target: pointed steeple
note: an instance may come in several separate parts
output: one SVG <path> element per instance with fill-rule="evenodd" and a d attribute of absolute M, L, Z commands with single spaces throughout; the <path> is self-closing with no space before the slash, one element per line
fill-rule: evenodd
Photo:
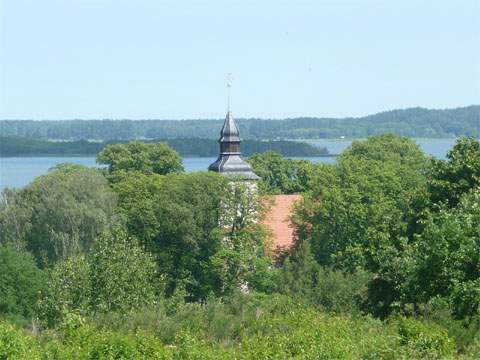
<path fill-rule="evenodd" d="M 258 180 L 259 178 L 253 171 L 250 165 L 244 161 L 241 157 L 240 145 L 241 141 L 238 127 L 230 110 L 227 113 L 222 129 L 221 129 L 219 142 L 220 146 L 220 154 L 216 161 L 209 166 L 208 170 L 218 172 L 230 177 L 232 177 L 244 180 Z"/>
<path fill-rule="evenodd" d="M 221 135 L 220 142 L 240 142 L 239 131 L 231 111 L 229 110 L 227 114 L 222 128 L 220 134 Z"/>

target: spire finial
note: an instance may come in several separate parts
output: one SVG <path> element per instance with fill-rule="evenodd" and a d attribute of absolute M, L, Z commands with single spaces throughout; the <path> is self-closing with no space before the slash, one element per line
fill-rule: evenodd
<path fill-rule="evenodd" d="M 230 102 L 231 86 L 233 78 L 231 73 L 228 73 L 227 78 L 227 109 L 229 113 L 230 111 Z"/>

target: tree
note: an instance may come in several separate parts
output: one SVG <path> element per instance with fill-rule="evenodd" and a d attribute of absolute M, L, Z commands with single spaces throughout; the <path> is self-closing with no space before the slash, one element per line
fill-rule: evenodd
<path fill-rule="evenodd" d="M 369 274 L 362 271 L 352 274 L 323 267 L 316 261 L 311 251 L 309 241 L 300 243 L 286 259 L 280 271 L 280 280 L 277 285 L 280 291 L 292 297 L 300 298 L 304 302 L 322 306 L 326 311 L 351 313 L 359 310 L 366 295 L 366 285 L 369 279 Z"/>
<path fill-rule="evenodd" d="M 309 181 L 313 174 L 315 165 L 309 161 L 305 160 L 295 160 L 283 158 L 281 154 L 271 151 L 254 154 L 247 160 L 252 166 L 255 173 L 261 178 L 260 187 L 264 192 L 271 194 L 289 194 L 302 192 L 307 190 Z"/>
<path fill-rule="evenodd" d="M 65 316 L 71 312 L 75 312 L 85 316 L 91 311 L 91 289 L 92 289 L 88 263 L 85 258 L 85 254 L 71 257 L 48 270 L 47 284 L 41 295 L 36 311 L 40 319 L 48 326 L 53 326 Z"/>
<path fill-rule="evenodd" d="M 310 243 L 308 241 L 304 241 L 285 259 L 281 271 L 281 280 L 278 286 L 281 292 L 283 292 L 291 296 L 297 296 L 307 301 L 313 301 L 315 289 L 317 283 L 320 270 L 320 265 L 315 259 L 311 251 Z"/>
<path fill-rule="evenodd" d="M 23 198 L 16 189 L 5 188 L 2 193 L 0 201 L 0 244 L 7 244 L 18 250 L 23 250 L 26 246 L 26 235 L 30 230 L 31 227 L 30 220 L 32 213 L 31 205 L 29 206 L 25 203 Z"/>
<path fill-rule="evenodd" d="M 426 180 L 424 173 L 428 163 L 425 156 L 414 142 L 408 139 L 390 135 L 386 135 L 362 141 L 356 141 L 340 158 L 337 166 L 326 168 L 316 176 L 312 191 L 307 196 L 308 200 L 306 206 L 310 208 L 308 212 L 304 212 L 306 224 L 311 227 L 312 249 L 318 261 L 324 265 L 333 265 L 340 268 L 353 270 L 357 266 L 365 267 L 372 271 L 378 270 L 378 252 L 391 250 L 391 246 L 401 249 L 403 240 L 409 236 L 410 218 L 415 211 L 417 197 L 425 190 Z"/>
<path fill-rule="evenodd" d="M 178 153 L 167 145 L 163 143 L 150 144 L 137 141 L 132 141 L 126 144 L 119 144 L 109 145 L 100 152 L 97 157 L 97 162 L 108 166 L 108 171 L 111 173 L 119 171 L 123 171 L 130 172 L 135 171 L 150 174 L 154 173 L 162 175 L 170 173 L 178 173 L 184 171 L 182 160 Z"/>
<path fill-rule="evenodd" d="M 255 185 L 250 184 L 247 182 L 238 181 L 229 183 L 226 187 L 222 197 L 221 226 L 229 232 L 233 236 L 238 232 L 254 224 L 258 223 L 258 219 L 262 217 L 266 208 L 266 202 L 262 203 L 258 195 L 258 191 Z"/>
<path fill-rule="evenodd" d="M 37 267 L 33 258 L 30 254 L 22 251 L 18 251 L 9 246 L 0 245 L 0 316 L 5 317 L 30 319 L 33 316 L 35 304 L 39 297 L 39 292 L 45 287 L 45 277 L 43 272 Z"/>
<path fill-rule="evenodd" d="M 425 173 L 429 160 L 412 140 L 392 135 L 385 135 L 362 141 L 356 141 L 342 154 L 337 165 L 322 168 L 312 182 L 312 191 L 307 194 L 304 209 L 300 211 L 300 241 L 310 241 L 313 254 L 321 265 L 353 273 L 360 269 L 374 274 L 370 283 L 370 292 L 371 308 L 377 315 L 384 316 L 390 312 L 392 304 L 400 298 L 402 292 L 399 288 L 405 283 L 408 272 L 405 270 L 407 259 L 402 256 L 412 240 L 412 230 L 417 219 L 418 203 L 426 191 L 426 180 Z"/>
<path fill-rule="evenodd" d="M 162 279 L 158 274 L 156 264 L 152 255 L 142 250 L 136 239 L 129 236 L 122 228 L 116 228 L 101 235 L 86 256 L 73 257 L 64 262 L 59 264 L 51 271 L 47 288 L 44 292 L 39 307 L 39 312 L 42 318 L 51 326 L 70 312 L 78 312 L 84 315 L 95 313 L 118 312 L 125 312 L 154 304 L 158 296 L 162 295 L 163 290 Z"/>
<path fill-rule="evenodd" d="M 480 142 L 472 138 L 463 138 L 458 140 L 453 149 L 448 152 L 446 160 L 434 160 L 432 168 L 429 177 L 429 191 L 431 195 L 431 201 L 434 203 L 444 202 L 451 207 L 455 207 L 462 195 L 468 192 L 472 189 L 480 186 Z"/>
<path fill-rule="evenodd" d="M 227 180 L 216 173 L 169 174 L 165 176 L 153 175 L 140 175 L 136 172 L 135 176 L 121 176 L 113 186 L 119 197 L 119 212 L 125 217 L 128 230 L 131 235 L 139 238 L 146 249 L 154 254 L 158 264 L 159 272 L 166 275 L 167 292 L 169 296 L 179 284 L 186 284 L 187 292 L 195 299 L 204 297 L 216 287 L 209 265 L 210 258 L 221 246 L 222 233 L 219 228 L 222 200 L 227 191 Z"/>
<path fill-rule="evenodd" d="M 159 231 L 160 224 L 156 211 L 159 205 L 159 195 L 165 185 L 165 177 L 160 175 L 154 174 L 149 175 L 139 172 L 133 172 L 131 173 L 124 173 L 116 178 L 116 182 L 112 183 L 112 188 L 118 197 L 118 202 L 117 213 L 124 219 L 127 230 L 139 240 L 145 250 L 154 251 L 155 245 L 155 238 Z"/>
<path fill-rule="evenodd" d="M 187 174 L 149 175 L 137 173 L 133 176 L 119 176 L 112 186 L 119 199 L 119 212 L 125 219 L 129 233 L 140 239 L 144 247 L 155 255 L 160 273 L 166 275 L 167 295 L 172 295 L 177 287 L 184 287 L 190 300 L 204 299 L 211 294 L 220 295 L 231 290 L 234 282 L 237 286 L 245 280 L 253 286 L 257 283 L 259 287 L 267 288 L 267 279 L 259 275 L 267 275 L 267 267 L 262 260 L 266 259 L 263 238 L 255 220 L 260 210 L 258 199 L 252 193 L 248 187 L 241 184 L 231 185 L 225 177 L 215 173 L 200 172 Z"/>
<path fill-rule="evenodd" d="M 90 269 L 91 293 L 91 306 L 100 311 L 126 311 L 130 309 L 136 309 L 154 303 L 157 294 L 163 295 L 163 287 L 157 272 L 157 267 L 152 254 L 143 251 L 136 239 L 131 237 L 122 229 L 114 229 L 99 236 L 87 258 Z"/>
<path fill-rule="evenodd" d="M 415 262 L 415 270 L 409 286 L 416 291 L 417 301 L 426 302 L 436 297 L 446 298 L 454 315 L 459 318 L 466 318 L 480 315 L 480 191 L 478 189 L 461 196 L 457 207 L 450 209 L 445 203 L 438 212 L 429 212 L 424 222 L 424 231 L 420 234 L 411 252 L 411 257 Z"/>
<path fill-rule="evenodd" d="M 3 243 L 8 242 L 14 242 L 18 248 L 22 246 L 32 252 L 40 266 L 44 267 L 86 251 L 92 244 L 95 238 L 107 228 L 118 221 L 114 213 L 116 202 L 116 196 L 109 188 L 106 180 L 102 174 L 97 170 L 78 165 L 63 164 L 54 168 L 46 175 L 38 177 L 28 186 L 18 191 L 5 193 L 1 206 L 0 221 L 2 228 L 0 239 Z"/>

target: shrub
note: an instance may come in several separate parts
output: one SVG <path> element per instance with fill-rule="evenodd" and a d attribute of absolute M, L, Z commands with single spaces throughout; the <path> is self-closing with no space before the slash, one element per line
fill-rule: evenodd
<path fill-rule="evenodd" d="M 18 251 L 8 246 L 0 245 L 0 316 L 11 318 L 22 318 L 27 319 L 33 316 L 34 306 L 39 297 L 39 293 L 45 287 L 45 274 L 36 265 L 32 256 L 27 253 Z"/>
<path fill-rule="evenodd" d="M 171 359 L 171 356 L 167 356 L 170 352 L 160 341 L 151 335 L 141 331 L 126 333 L 101 330 L 87 323 L 81 316 L 72 313 L 68 313 L 65 317 L 63 321 L 60 325 L 57 332 L 49 331 L 43 334 L 41 341 L 42 349 L 46 359 L 64 360 L 77 359 L 79 360 L 100 359 Z"/>
<path fill-rule="evenodd" d="M 9 324 L 4 322 L 0 322 L 0 360 L 21 359 L 35 360 L 41 358 L 38 347 L 33 338 L 29 336 L 21 330 L 20 330 Z"/>
<path fill-rule="evenodd" d="M 400 341 L 401 345 L 406 346 L 416 358 L 428 359 L 438 359 L 453 355 L 454 349 L 455 349 L 454 342 L 449 338 L 446 330 L 434 324 L 426 324 L 411 318 L 402 317 L 397 320 L 398 332 L 400 336 Z"/>
<path fill-rule="evenodd" d="M 403 318 L 387 323 L 365 317 L 354 319 L 343 316 L 332 316 L 284 297 L 265 298 L 245 297 L 236 304 L 223 304 L 217 300 L 210 305 L 189 304 L 184 308 L 179 308 L 179 313 L 163 317 L 177 322 L 178 326 L 169 344 L 158 338 L 163 329 L 156 329 L 152 326 L 141 327 L 128 321 L 124 322 L 124 326 L 117 327 L 113 324 L 100 327 L 76 314 L 68 313 L 56 331 L 48 330 L 36 338 L 7 324 L 0 324 L 0 355 L 0 359 L 37 359 L 40 352 L 44 359 L 60 360 L 75 359 L 170 359 L 174 360 L 213 359 L 225 360 L 302 359 L 443 359 L 455 357 L 453 343 L 442 328 L 425 324 L 416 320 Z M 232 342 L 219 335 L 223 328 Z M 234 332 L 229 332 L 230 323 L 237 323 Z M 475 348 L 469 350 L 473 360 Z M 133 316 L 128 313 L 123 319 Z"/>

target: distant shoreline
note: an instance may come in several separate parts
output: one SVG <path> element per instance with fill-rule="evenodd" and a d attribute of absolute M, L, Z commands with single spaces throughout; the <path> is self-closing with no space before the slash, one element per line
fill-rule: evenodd
<path fill-rule="evenodd" d="M 106 147 L 112 145 L 126 143 L 129 141 L 123 140 L 114 140 L 98 142 L 93 142 L 85 140 L 71 141 L 53 141 L 14 137 L 0 137 L 0 157 L 44 157 L 48 156 L 55 157 L 61 156 L 68 157 L 83 157 L 90 156 L 94 157 Z M 242 153 L 246 156 L 256 153 L 268 151 L 274 151 L 288 157 L 304 157 L 331 156 L 326 148 L 304 142 L 280 140 L 276 141 L 244 140 L 242 143 Z M 214 157 L 218 155 L 219 148 L 218 141 L 211 139 L 189 138 L 191 139 L 171 139 L 137 140 L 148 143 L 165 143 L 177 151 L 183 157 Z"/>
<path fill-rule="evenodd" d="M 455 138 L 461 136 L 479 136 L 480 128 L 480 104 L 448 109 L 427 109 L 419 107 L 386 111 L 366 116 L 337 118 L 303 116 L 281 119 L 236 118 L 242 137 L 250 139 L 346 139 L 361 138 L 388 133 L 419 138 Z M 208 119 L 162 120 L 161 119 L 137 120 L 120 119 L 114 120 L 105 119 L 89 120 L 0 120 L 0 136 L 14 136 L 38 139 L 105 139 L 165 139 L 188 138 L 218 139 L 218 131 L 223 121 L 223 119 Z"/>

